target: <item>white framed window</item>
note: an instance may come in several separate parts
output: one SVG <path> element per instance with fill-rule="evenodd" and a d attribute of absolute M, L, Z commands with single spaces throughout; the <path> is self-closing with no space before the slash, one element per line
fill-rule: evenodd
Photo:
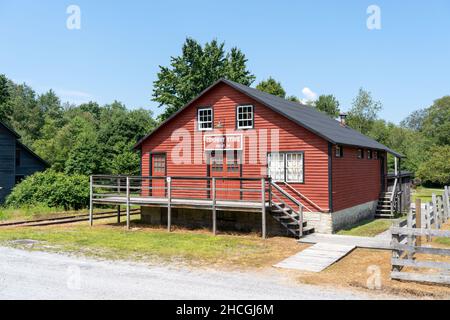
<path fill-rule="evenodd" d="M 287 153 L 286 156 L 286 182 L 292 182 L 303 183 L 303 153 Z"/>
<path fill-rule="evenodd" d="M 272 178 L 274 182 L 278 182 L 285 181 L 285 163 L 284 156 L 286 156 L 282 153 L 269 153 L 268 156 L 268 176 Z"/>
<path fill-rule="evenodd" d="M 285 153 L 268 153 L 268 176 L 272 178 L 274 182 L 279 182 L 304 183 L 304 152 L 287 152 Z"/>
<path fill-rule="evenodd" d="M 202 109 L 198 109 L 198 119 L 197 117 L 198 129 L 200 131 L 206 131 L 213 130 L 213 112 L 212 108 L 200 108 Z"/>
<path fill-rule="evenodd" d="M 254 122 L 253 105 L 243 105 L 237 107 L 237 129 L 252 129 L 253 127 Z"/>

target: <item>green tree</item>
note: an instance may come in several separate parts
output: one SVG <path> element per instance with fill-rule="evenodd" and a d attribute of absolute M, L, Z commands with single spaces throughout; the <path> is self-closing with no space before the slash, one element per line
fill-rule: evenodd
<path fill-rule="evenodd" d="M 382 105 L 380 101 L 375 101 L 372 97 L 371 93 L 367 91 L 360 87 L 357 97 L 353 101 L 351 110 L 348 113 L 348 125 L 354 129 L 364 134 L 366 134 L 370 131 L 375 120 L 377 119 L 379 111 L 382 109 Z"/>
<path fill-rule="evenodd" d="M 230 52 L 226 52 L 224 48 L 224 43 L 220 43 L 216 40 L 206 43 L 203 47 L 195 40 L 188 37 L 182 47 L 182 52 L 181 56 L 171 58 L 170 66 L 166 67 L 160 66 L 160 70 L 157 75 L 157 79 L 154 83 L 153 96 L 153 101 L 159 102 L 160 106 L 165 106 L 165 111 L 159 116 L 160 120 L 165 120 L 184 105 L 190 101 L 220 78 L 224 78 L 241 83 L 245 85 L 250 85 L 255 79 L 254 75 L 246 67 L 247 60 L 244 54 L 238 48 L 232 48 Z"/>
<path fill-rule="evenodd" d="M 422 163 L 419 167 L 416 174 L 424 183 L 428 184 L 437 185 L 441 186 L 450 184 L 450 145 L 443 146 L 434 146 L 430 151 L 427 156 L 427 160 Z"/>
<path fill-rule="evenodd" d="M 68 158 L 65 164 L 65 172 L 68 174 L 74 174 L 89 175 L 102 172 L 102 168 L 103 152 L 101 145 L 98 140 L 98 137 L 94 131 L 85 131 L 80 134 L 75 145 L 70 150 L 68 154 Z"/>
<path fill-rule="evenodd" d="M 422 131 L 424 123 L 425 120 L 428 114 L 428 109 L 421 109 L 413 112 L 406 118 L 400 123 L 400 126 L 406 128 L 416 131 Z"/>
<path fill-rule="evenodd" d="M 443 98 L 437 99 L 431 107 L 427 111 L 427 115 L 423 122 L 423 128 L 422 130 L 424 134 L 432 139 L 436 144 L 441 145 L 450 145 L 450 96 L 444 96 Z"/>
<path fill-rule="evenodd" d="M 256 90 L 257 89 L 264 92 L 284 98 L 286 97 L 286 93 L 280 82 L 277 81 L 271 77 L 270 76 L 267 80 L 263 80 L 256 86 Z"/>
<path fill-rule="evenodd" d="M 337 118 L 339 116 L 340 112 L 339 105 L 340 105 L 338 100 L 332 95 L 320 95 L 314 104 L 316 108 L 318 110 L 327 114 L 331 117 L 333 118 Z"/>
<path fill-rule="evenodd" d="M 293 95 L 289 95 L 291 96 L 286 97 L 286 100 L 293 102 L 301 103 L 300 99 L 297 97 Z"/>
<path fill-rule="evenodd" d="M 8 105 L 7 102 L 9 99 L 10 95 L 8 87 L 8 80 L 5 75 L 1 74 L 0 75 L 0 120 L 8 122 L 7 121 L 11 113 L 11 110 Z"/>

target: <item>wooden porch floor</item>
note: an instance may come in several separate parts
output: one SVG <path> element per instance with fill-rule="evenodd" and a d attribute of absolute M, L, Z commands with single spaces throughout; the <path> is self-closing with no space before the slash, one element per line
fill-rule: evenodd
<path fill-rule="evenodd" d="M 215 206 L 218 209 L 238 211 L 242 211 L 261 212 L 262 203 L 260 202 L 244 201 L 216 200 Z M 179 198 L 175 199 L 171 199 L 171 208 L 184 208 L 197 209 L 195 208 L 204 209 L 211 209 L 213 202 L 212 200 L 204 199 L 182 199 Z M 153 206 L 168 206 L 168 198 L 148 197 L 130 197 L 130 205 Z M 110 204 L 115 205 L 120 204 L 125 205 L 127 204 L 127 200 L 126 196 L 111 196 L 109 197 L 97 198 L 93 199 L 93 204 Z M 266 207 L 268 207 L 269 203 L 266 203 Z"/>

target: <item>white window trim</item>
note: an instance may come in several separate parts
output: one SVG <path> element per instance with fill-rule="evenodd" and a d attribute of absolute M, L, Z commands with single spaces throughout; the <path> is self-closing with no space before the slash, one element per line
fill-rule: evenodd
<path fill-rule="evenodd" d="M 305 169 L 304 162 L 304 153 L 303 151 L 300 151 L 296 152 L 274 152 L 268 153 L 268 159 L 267 164 L 268 176 L 272 178 L 274 182 L 282 182 L 295 183 L 299 183 L 303 184 L 304 182 L 304 174 L 305 176 L 304 167 Z M 298 169 L 301 170 L 301 179 L 288 179 L 289 175 L 288 173 L 287 162 L 288 155 L 295 155 L 293 154 L 302 156 L 301 157 L 301 167 Z M 272 177 L 271 169 L 272 155 L 276 155 L 275 154 L 282 157 L 283 166 L 282 171 L 282 179 L 279 179 Z"/>
<path fill-rule="evenodd" d="M 199 131 L 212 131 L 214 128 L 214 121 L 213 110 L 211 107 L 208 107 L 204 108 L 199 108 L 197 111 L 197 127 Z M 201 121 L 200 118 L 200 112 L 203 111 L 207 111 L 205 110 L 210 110 L 211 112 L 211 128 L 203 128 L 202 129 L 201 124 L 205 123 L 209 123 L 209 121 Z"/>
<path fill-rule="evenodd" d="M 254 127 L 254 106 L 252 105 L 239 105 L 238 107 L 237 105 L 236 118 L 236 125 L 237 129 L 253 129 Z M 246 107 L 251 107 L 251 119 L 241 120 L 242 121 L 249 121 L 251 120 L 252 125 L 250 126 L 240 126 L 239 123 L 239 112 L 241 108 L 245 108 L 243 107 L 248 108 Z"/>

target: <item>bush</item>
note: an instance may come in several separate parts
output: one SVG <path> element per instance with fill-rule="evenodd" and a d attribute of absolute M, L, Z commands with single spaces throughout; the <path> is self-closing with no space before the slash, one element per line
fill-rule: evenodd
<path fill-rule="evenodd" d="M 44 204 L 50 207 L 62 207 L 66 210 L 78 210 L 87 207 L 89 202 L 89 177 L 82 175 L 66 175 L 62 173 L 58 173 L 52 170 L 48 170 L 44 172 L 37 173 L 25 179 L 19 184 L 15 186 L 11 194 L 6 199 L 6 206 L 15 207 L 26 205 L 31 205 Z"/>

